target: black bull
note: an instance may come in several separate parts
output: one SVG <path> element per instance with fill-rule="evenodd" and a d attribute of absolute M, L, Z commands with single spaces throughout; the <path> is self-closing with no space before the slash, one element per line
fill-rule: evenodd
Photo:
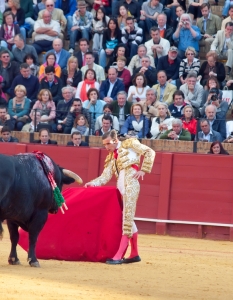
<path fill-rule="evenodd" d="M 3 220 L 7 220 L 7 225 L 9 230 L 11 243 L 11 251 L 8 260 L 9 264 L 15 265 L 20 263 L 18 258 L 16 249 L 19 238 L 18 227 L 20 227 L 29 233 L 29 243 L 28 260 L 30 265 L 35 267 L 39 266 L 35 253 L 35 249 L 38 236 L 46 221 L 49 213 L 55 213 L 58 211 L 58 207 L 53 197 L 53 192 L 50 184 L 39 161 L 34 154 L 7 156 L 0 154 L 0 236 L 3 230 L 1 223 Z M 61 190 L 63 184 L 70 184 L 76 181 L 80 183 L 83 181 L 76 174 L 68 170 L 62 169 L 51 160 L 54 170 L 54 179 L 59 189 Z"/>

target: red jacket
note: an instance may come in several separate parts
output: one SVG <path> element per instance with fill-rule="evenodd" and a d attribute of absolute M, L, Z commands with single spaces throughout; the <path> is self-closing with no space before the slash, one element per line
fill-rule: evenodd
<path fill-rule="evenodd" d="M 197 120 L 193 118 L 190 120 L 191 121 L 187 123 L 184 118 L 181 118 L 183 124 L 183 128 L 189 131 L 190 133 L 195 135 L 196 134 Z"/>
<path fill-rule="evenodd" d="M 131 84 L 131 75 L 129 70 L 128 69 L 124 69 L 121 75 L 122 76 L 117 77 L 120 78 L 124 79 L 123 80 L 124 86 L 125 84 L 125 90 L 127 94 L 129 87 Z"/>

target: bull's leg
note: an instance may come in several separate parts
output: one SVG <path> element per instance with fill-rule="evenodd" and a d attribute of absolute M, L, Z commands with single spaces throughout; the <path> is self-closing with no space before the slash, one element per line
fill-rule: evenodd
<path fill-rule="evenodd" d="M 19 237 L 18 229 L 18 225 L 15 223 L 9 220 L 7 220 L 7 224 L 10 236 L 11 244 L 11 251 L 8 259 L 8 263 L 12 265 L 19 265 L 20 263 L 19 258 L 18 260 L 16 248 L 18 243 Z"/>
<path fill-rule="evenodd" d="M 28 259 L 30 266 L 35 267 L 40 267 L 39 263 L 36 257 L 35 252 L 36 243 L 40 232 L 44 226 L 48 216 L 48 211 L 46 210 L 42 211 L 37 211 L 30 222 L 28 226 L 29 240 L 29 244 Z"/>

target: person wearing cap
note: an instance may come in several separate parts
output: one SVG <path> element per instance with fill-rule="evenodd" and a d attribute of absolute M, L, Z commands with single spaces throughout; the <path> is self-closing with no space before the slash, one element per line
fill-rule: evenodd
<path fill-rule="evenodd" d="M 84 38 L 88 40 L 89 42 L 90 34 L 90 30 L 92 23 L 93 18 L 93 14 L 90 12 L 86 10 L 87 5 L 85 1 L 80 1 L 76 2 L 78 3 L 77 9 L 73 15 L 73 26 L 71 27 L 70 38 L 69 53 L 73 54 L 75 47 L 75 43 L 77 39 Z"/>
<path fill-rule="evenodd" d="M 202 38 L 200 30 L 197 26 L 192 25 L 192 21 L 189 15 L 190 14 L 184 14 L 182 15 L 181 16 L 180 21 L 175 32 L 174 31 L 173 38 L 174 42 L 178 43 L 179 56 L 181 59 L 185 58 L 185 53 L 186 49 L 190 46 L 194 48 L 196 52 L 196 56 L 198 57 L 199 51 L 199 41 Z"/>
<path fill-rule="evenodd" d="M 166 71 L 167 77 L 167 81 L 172 84 L 175 85 L 177 85 L 177 81 L 179 78 L 179 68 L 181 60 L 182 59 L 178 58 L 178 50 L 175 46 L 171 46 L 169 50 L 168 55 L 163 56 L 159 58 L 158 62 L 157 71 L 162 71 L 162 70 Z"/>

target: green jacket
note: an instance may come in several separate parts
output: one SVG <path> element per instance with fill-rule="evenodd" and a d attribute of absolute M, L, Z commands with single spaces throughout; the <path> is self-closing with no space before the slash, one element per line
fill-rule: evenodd
<path fill-rule="evenodd" d="M 191 135 L 189 131 L 184 129 L 182 129 L 182 131 L 178 139 L 179 140 L 187 141 L 191 141 Z M 172 131 L 174 130 L 172 129 L 166 131 L 162 134 L 161 134 L 159 139 L 165 139 L 172 140 L 172 139 L 168 137 L 168 134 Z"/>
<path fill-rule="evenodd" d="M 210 16 L 208 20 L 207 18 L 206 31 L 204 31 L 204 18 L 202 17 L 198 20 L 197 25 L 203 35 L 205 33 L 210 35 L 212 36 L 216 34 L 218 30 L 221 30 L 221 21 L 220 17 L 211 13 L 210 12 Z"/>
<path fill-rule="evenodd" d="M 33 7 L 33 1 L 31 0 L 20 0 L 20 7 L 24 10 L 25 14 L 25 19 L 29 17 L 31 17 L 32 18 L 34 14 Z"/>

